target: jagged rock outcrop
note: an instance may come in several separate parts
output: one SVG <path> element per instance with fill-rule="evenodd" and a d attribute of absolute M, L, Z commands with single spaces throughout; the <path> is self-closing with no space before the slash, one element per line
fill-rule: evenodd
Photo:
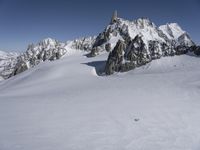
<path fill-rule="evenodd" d="M 123 59 L 123 54 L 125 49 L 125 45 L 123 41 L 119 40 L 116 45 L 112 52 L 109 53 L 111 54 L 109 54 L 105 69 L 106 74 L 109 75 L 114 73 L 115 72 L 119 72 L 121 70 Z"/>
<path fill-rule="evenodd" d="M 18 62 L 14 70 L 12 75 L 16 75 L 27 70 L 28 68 L 29 70 L 29 66 L 28 62 L 22 61 L 19 63 Z"/>
<path fill-rule="evenodd" d="M 109 44 L 111 48 L 112 49 L 113 49 L 119 39 L 125 40 L 126 41 L 130 39 L 130 36 L 128 32 L 128 25 L 120 23 L 121 21 L 122 20 L 114 16 L 114 21 L 110 21 L 112 22 L 107 26 L 103 32 L 99 34 L 95 40 L 94 45 L 93 43 L 93 48 L 91 52 L 91 56 L 95 56 L 99 54 L 101 52 L 106 50 L 107 48 L 106 46 Z M 98 49 L 98 52 L 95 51 Z"/>
<path fill-rule="evenodd" d="M 184 45 L 180 45 L 176 47 L 175 50 L 175 55 L 180 55 L 187 54 L 189 50 L 190 47 Z"/>
<path fill-rule="evenodd" d="M 132 41 L 130 41 L 127 46 L 126 43 L 121 40 L 118 41 L 113 51 L 111 52 L 110 53 L 106 64 L 105 71 L 106 75 L 109 75 L 114 73 L 115 72 L 122 72 L 130 70 L 135 68 L 136 67 L 141 66 L 151 61 L 152 59 L 150 53 L 148 52 L 142 39 L 141 36 L 137 35 Z"/>
<path fill-rule="evenodd" d="M 145 64 L 155 59 L 158 59 L 162 57 L 187 54 L 191 48 L 195 55 L 199 55 L 199 49 L 191 39 L 189 35 L 184 31 L 181 28 L 177 23 L 173 23 L 164 25 L 158 27 L 152 22 L 146 18 L 140 18 L 134 21 L 128 21 L 121 18 L 115 18 L 108 27 L 107 26 L 103 33 L 106 33 L 107 37 L 101 36 L 101 41 L 98 45 L 98 47 L 103 47 L 107 51 L 106 45 L 110 42 L 111 47 L 111 51 L 107 60 L 107 64 L 105 68 L 105 73 L 108 75 L 117 72 L 122 71 L 126 71 Z M 122 56 L 124 61 L 120 64 L 113 60 L 118 60 L 118 55 L 116 49 L 118 49 L 119 45 L 119 41 L 123 41 L 125 45 L 126 49 L 124 49 L 124 55 Z M 116 44 L 117 40 L 118 43 Z"/>
<path fill-rule="evenodd" d="M 174 46 L 173 42 L 169 44 L 165 43 L 161 43 L 160 46 L 160 47 L 162 51 L 162 56 L 174 56 L 176 52 L 175 50 L 175 46 Z"/>
<path fill-rule="evenodd" d="M 48 38 L 42 41 L 35 45 L 34 44 L 30 44 L 27 49 L 27 51 L 19 56 L 18 55 L 17 62 L 17 63 L 11 76 L 16 75 L 28 69 L 37 65 L 41 62 L 49 60 L 50 61 L 57 60 L 55 59 L 60 59 L 66 52 L 66 47 L 65 49 L 66 44 L 65 43 L 61 43 L 56 40 Z"/>
<path fill-rule="evenodd" d="M 198 56 L 200 56 L 200 46 L 196 46 L 194 50 L 194 54 Z"/>
<path fill-rule="evenodd" d="M 17 57 L 20 55 L 17 53 L 9 53 L 1 51 L 0 52 L 0 78 L 3 79 L 7 79 L 13 71 L 15 67 L 17 62 Z"/>
<path fill-rule="evenodd" d="M 87 51 L 91 51 L 95 42 L 96 37 L 95 36 L 93 37 L 84 38 L 76 39 L 72 41 L 67 42 L 67 45 L 71 45 L 69 46 L 73 49 L 75 49 Z"/>
<path fill-rule="evenodd" d="M 105 68 L 105 73 L 106 75 L 110 75 L 114 73 L 115 72 L 121 72 L 128 71 L 135 68 L 135 67 L 139 67 L 148 63 L 155 59 L 158 59 L 165 56 L 170 56 L 187 54 L 190 51 L 199 56 L 200 54 L 200 46 L 193 46 L 187 47 L 189 46 L 180 45 L 176 47 L 168 45 L 165 43 L 160 43 L 157 41 L 149 41 L 148 45 L 148 49 L 140 35 L 137 35 L 136 37 L 127 44 L 121 40 L 119 40 L 113 50 L 109 54 Z"/>
<path fill-rule="evenodd" d="M 194 55 L 199 56 L 200 56 L 200 46 L 199 46 L 194 45 L 193 47 L 192 45 L 189 49 L 189 52 L 192 52 Z"/>
<path fill-rule="evenodd" d="M 109 52 L 111 51 L 111 44 L 109 43 L 108 42 L 105 46 L 106 51 Z"/>
<path fill-rule="evenodd" d="M 71 41 L 64 43 L 58 41 L 50 38 L 48 38 L 42 41 L 35 45 L 34 44 L 30 44 L 28 47 L 26 52 L 17 57 L 17 62 L 10 76 L 13 76 L 18 74 L 24 71 L 37 65 L 41 62 L 48 61 L 53 61 L 59 59 L 68 52 L 68 50 L 74 49 L 86 51 L 91 51 L 93 45 L 96 37 L 90 37 L 88 38 L 82 38 Z"/>
<path fill-rule="evenodd" d="M 195 43 L 191 40 L 189 35 L 187 34 L 189 33 L 184 33 L 178 37 L 178 45 L 186 46 L 189 47 L 195 45 Z"/>
<path fill-rule="evenodd" d="M 137 35 L 128 45 L 126 50 L 125 51 L 125 60 L 130 61 L 131 65 L 132 63 L 136 66 L 140 66 L 146 64 L 146 63 L 151 61 L 151 55 L 149 51 L 148 51 L 146 46 L 141 36 Z M 129 63 L 128 61 L 127 63 Z"/>
<path fill-rule="evenodd" d="M 115 22 L 118 17 L 117 11 L 115 10 L 111 19 L 111 24 L 115 23 Z"/>

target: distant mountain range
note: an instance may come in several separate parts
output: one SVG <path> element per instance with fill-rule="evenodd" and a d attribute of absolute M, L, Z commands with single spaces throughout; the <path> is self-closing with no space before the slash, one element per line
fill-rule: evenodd
<path fill-rule="evenodd" d="M 140 18 L 136 20 L 132 21 L 126 20 L 118 17 L 115 12 L 110 23 L 98 36 L 94 37 L 75 39 L 77 40 L 70 41 L 63 43 L 53 39 L 49 38 L 45 39 L 37 44 L 30 44 L 25 52 L 21 54 L 0 52 L 0 76 L 5 79 L 18 74 L 24 71 L 37 65 L 41 62 L 46 61 L 51 61 L 59 59 L 66 54 L 70 53 L 75 50 L 80 50 L 88 52 L 88 57 L 94 57 L 102 53 L 108 52 L 109 56 L 106 64 L 104 73 L 108 75 L 116 72 L 127 71 L 136 67 L 146 64 L 152 60 L 160 58 L 166 56 L 171 56 L 185 54 L 189 52 L 200 56 L 200 48 L 193 41 L 190 37 L 188 33 L 181 28 L 177 23 L 172 23 L 160 26 L 157 26 L 147 18 Z"/>

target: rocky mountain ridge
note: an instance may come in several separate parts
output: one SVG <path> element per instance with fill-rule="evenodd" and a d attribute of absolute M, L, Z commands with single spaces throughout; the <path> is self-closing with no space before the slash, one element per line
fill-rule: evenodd
<path fill-rule="evenodd" d="M 108 52 L 109 54 L 107 62 L 105 68 L 105 74 L 109 75 L 115 72 L 127 71 L 134 68 L 145 64 L 155 59 L 158 59 L 165 56 L 171 56 L 185 54 L 191 52 L 196 55 L 200 55 L 200 47 L 196 46 L 186 31 L 182 30 L 180 26 L 176 23 L 172 23 L 164 25 L 158 27 L 152 22 L 147 18 L 140 18 L 136 20 L 132 21 L 126 20 L 118 17 L 116 12 L 115 12 L 108 26 L 96 37 L 82 38 L 71 41 L 64 42 L 60 42 L 54 39 L 49 38 L 45 39 L 37 44 L 30 44 L 27 49 L 27 51 L 21 54 L 17 57 L 10 57 L 9 61 L 7 61 L 7 66 L 13 66 L 11 67 L 4 67 L 3 71 L 0 71 L 1 75 L 5 79 L 18 74 L 28 69 L 37 65 L 41 62 L 46 61 L 51 61 L 59 59 L 67 53 L 69 53 L 72 49 L 85 51 L 89 53 L 87 56 L 91 57 L 95 57 L 103 52 Z"/>
<path fill-rule="evenodd" d="M 18 55 L 14 55 L 17 57 L 13 57 L 12 55 L 8 55 L 8 57 L 6 57 L 6 52 L 3 56 L 3 51 L 2 54 L 2 58 L 4 55 L 7 59 L 6 63 L 4 62 L 3 64 L 3 60 L 0 60 L 2 69 L 0 71 L 0 77 L 6 79 L 10 77 L 18 74 L 24 71 L 37 65 L 42 62 L 47 61 L 53 61 L 59 59 L 64 55 L 69 52 L 73 49 L 86 51 L 90 51 L 92 47 L 95 37 L 89 37 L 87 38 L 82 38 L 76 39 L 72 41 L 62 42 L 60 42 L 54 39 L 48 38 L 45 39 L 41 41 L 36 44 L 29 44 L 27 50 L 23 53 Z"/>
<path fill-rule="evenodd" d="M 8 52 L 0 51 L 0 80 L 5 79 L 3 78 L 8 78 L 13 71 L 15 67 L 17 62 L 17 58 L 19 55 L 18 53 L 14 53 Z"/>
<path fill-rule="evenodd" d="M 109 75 L 115 72 L 120 72 L 127 71 L 146 64 L 155 59 L 158 59 L 162 57 L 186 54 L 189 52 L 199 55 L 200 51 L 200 47 L 195 45 L 195 44 L 192 40 L 187 32 L 182 30 L 180 26 L 176 23 L 167 24 L 162 26 L 158 27 L 152 22 L 147 18 L 140 18 L 136 20 L 132 21 L 125 20 L 121 18 L 116 17 L 116 14 L 115 14 L 110 24 L 106 27 L 104 31 L 97 36 L 95 43 L 91 52 L 90 56 L 95 56 L 99 54 L 105 50 L 110 52 L 107 61 L 105 68 L 105 74 Z"/>
<path fill-rule="evenodd" d="M 100 52 L 105 49 L 107 43 L 111 45 L 111 49 L 113 49 L 119 39 L 125 41 L 125 43 L 128 43 L 129 41 L 134 39 L 137 35 L 141 36 L 142 39 L 145 44 L 146 49 L 149 49 L 149 43 L 151 43 L 151 41 L 156 41 L 160 43 L 166 43 L 167 45 L 176 47 L 180 45 L 188 46 L 192 46 L 195 45 L 193 41 L 191 39 L 187 32 L 183 31 L 180 26 L 176 23 L 173 23 L 165 25 L 158 27 L 152 22 L 147 18 L 140 18 L 136 20 L 132 21 L 125 20 L 121 18 L 116 18 L 114 22 L 112 22 L 106 27 L 104 31 L 97 36 L 91 55 L 94 56 L 98 54 Z"/>

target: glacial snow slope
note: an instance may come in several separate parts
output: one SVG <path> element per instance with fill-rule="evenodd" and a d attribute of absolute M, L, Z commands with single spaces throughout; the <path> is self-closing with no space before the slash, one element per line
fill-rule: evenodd
<path fill-rule="evenodd" d="M 86 58 L 82 52 L 78 52 L 69 57 L 68 56 L 50 63 L 46 62 L 41 63 L 37 66 L 7 80 L 0 82 L 0 149 L 3 150 L 200 150 L 200 130 L 199 126 L 200 122 L 200 72 L 199 67 L 200 63 L 200 59 L 196 57 L 186 55 L 162 58 L 158 60 L 153 61 L 147 65 L 126 73 L 120 73 L 109 76 L 97 76 L 95 70 L 105 62 L 108 54 L 104 54 L 93 58 Z"/>

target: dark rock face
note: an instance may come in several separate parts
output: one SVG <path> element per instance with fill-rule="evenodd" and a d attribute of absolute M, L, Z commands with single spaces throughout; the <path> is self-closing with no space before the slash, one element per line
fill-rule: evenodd
<path fill-rule="evenodd" d="M 105 46 L 106 51 L 109 52 L 111 51 L 111 44 L 109 43 L 108 42 Z"/>
<path fill-rule="evenodd" d="M 191 46 L 189 49 L 189 51 L 194 53 L 196 56 L 200 56 L 200 46 Z"/>
<path fill-rule="evenodd" d="M 194 49 L 194 54 L 198 56 L 200 56 L 200 46 L 196 46 L 195 51 Z"/>
<path fill-rule="evenodd" d="M 186 33 L 182 34 L 178 39 L 179 45 L 186 46 L 190 47 L 188 46 L 191 45 L 189 46 L 194 45 L 196 44 L 194 42 L 190 40 L 189 41 L 186 39 L 190 39 L 190 36 Z"/>
<path fill-rule="evenodd" d="M 123 72 L 128 71 L 135 68 L 136 67 L 141 66 L 151 61 L 151 56 L 148 52 L 142 39 L 140 36 L 136 36 L 132 41 L 131 40 L 127 46 L 124 41 L 119 40 L 116 45 L 113 51 L 111 52 L 110 53 L 106 64 L 105 71 L 106 75 L 109 75 L 114 73 L 115 72 Z"/>
<path fill-rule="evenodd" d="M 149 41 L 149 50 L 151 53 L 151 58 L 153 59 L 157 59 L 161 57 L 162 56 L 162 52 L 160 48 L 159 49 L 160 43 L 157 41 Z"/>
<path fill-rule="evenodd" d="M 96 47 L 100 46 L 109 40 L 109 36 L 110 30 L 105 31 L 107 30 L 103 31 L 105 32 L 100 33 L 97 37 L 93 46 L 93 48 Z"/>
<path fill-rule="evenodd" d="M 93 48 L 92 48 L 91 52 L 86 56 L 90 57 L 94 57 L 98 55 L 101 50 L 101 48 L 99 47 L 95 47 Z"/>
<path fill-rule="evenodd" d="M 25 71 L 29 68 L 27 63 L 23 61 L 22 62 L 18 62 L 14 71 L 12 75 L 12 76 L 15 75 L 16 75 Z"/>
<path fill-rule="evenodd" d="M 138 35 L 132 40 L 128 40 L 124 42 L 120 40 L 119 40 L 114 48 L 110 53 L 106 63 L 105 72 L 106 75 L 110 75 L 114 73 L 115 72 L 123 72 L 128 71 L 135 68 L 135 67 L 139 67 L 148 63 L 155 59 L 158 59 L 165 56 L 170 56 L 187 54 L 189 50 L 190 51 L 192 52 L 199 57 L 200 53 L 200 46 L 191 46 L 191 47 L 184 45 L 180 45 L 176 47 L 175 46 L 175 42 L 172 41 L 171 44 L 164 43 L 157 41 L 149 41 L 148 44 L 148 49 L 144 42 L 142 38 L 143 37 Z"/>
<path fill-rule="evenodd" d="M 96 39 L 94 43 L 91 51 L 89 55 L 91 57 L 93 57 L 97 55 L 101 48 L 99 48 L 103 46 L 103 44 L 105 44 L 109 39 L 109 31 L 104 31 L 104 32 L 99 34 Z"/>
<path fill-rule="evenodd" d="M 188 53 L 189 47 L 188 47 L 184 45 L 180 45 L 175 48 L 176 54 L 177 55 L 182 55 Z"/>
<path fill-rule="evenodd" d="M 174 46 L 164 43 L 161 43 L 160 47 L 161 45 L 162 55 L 163 56 L 174 56 L 175 55 L 175 51 Z"/>
<path fill-rule="evenodd" d="M 135 64 L 136 66 L 140 66 L 147 63 L 147 62 L 151 61 L 151 57 L 147 50 L 145 45 L 141 37 L 142 36 L 137 35 L 128 45 L 125 53 L 125 60 L 130 61 L 130 62 Z"/>
<path fill-rule="evenodd" d="M 113 74 L 115 71 L 118 72 L 121 70 L 123 59 L 123 54 L 125 49 L 125 45 L 123 41 L 119 40 L 116 45 L 112 52 L 109 53 L 111 54 L 109 54 L 105 69 L 105 73 L 108 75 Z"/>

